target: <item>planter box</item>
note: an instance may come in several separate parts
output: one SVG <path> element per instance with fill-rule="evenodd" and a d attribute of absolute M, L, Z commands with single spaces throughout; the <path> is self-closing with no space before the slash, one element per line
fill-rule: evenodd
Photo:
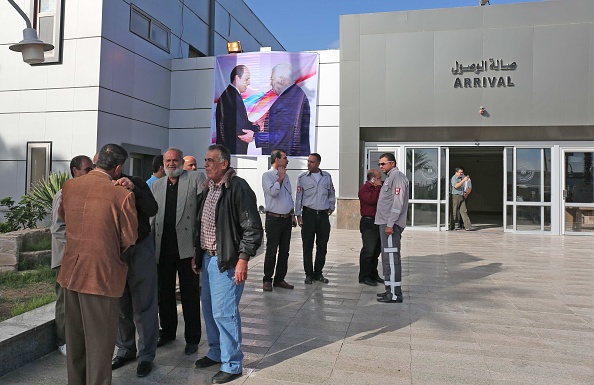
<path fill-rule="evenodd" d="M 24 252 L 21 250 L 26 250 L 29 245 L 38 243 L 46 239 L 51 239 L 51 234 L 48 227 L 44 228 L 28 229 L 7 233 L 0 234 L 0 272 L 9 271 L 18 271 L 19 262 L 25 260 L 30 261 L 36 258 L 51 260 L 51 250 L 32 252 Z"/>

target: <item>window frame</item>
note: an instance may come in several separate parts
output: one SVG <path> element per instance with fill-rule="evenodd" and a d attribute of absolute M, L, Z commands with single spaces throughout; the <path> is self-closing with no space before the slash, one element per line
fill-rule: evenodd
<path fill-rule="evenodd" d="M 171 29 L 166 26 L 133 4 L 130 4 L 129 31 L 154 45 L 168 53 L 170 53 L 171 39 Z M 132 18 L 134 13 L 136 13 L 149 21 L 148 36 L 145 36 L 139 32 L 132 29 Z M 168 45 L 164 46 L 157 41 L 151 38 L 154 25 L 159 28 L 166 32 L 167 36 L 167 44 Z"/>
<path fill-rule="evenodd" d="M 31 64 L 34 66 L 37 65 L 58 64 L 62 64 L 63 57 L 64 25 L 63 21 L 65 13 L 65 0 L 55 0 L 56 4 L 56 12 L 40 13 L 39 10 L 41 0 L 30 0 L 33 13 L 32 21 L 33 23 L 33 28 L 37 31 L 39 39 L 43 41 L 40 31 L 40 18 L 54 16 L 53 33 L 53 39 L 50 41 L 44 41 L 44 43 L 48 43 L 54 45 L 54 50 L 44 52 L 44 63 Z"/>
<path fill-rule="evenodd" d="M 48 141 L 27 141 L 26 164 L 25 189 L 26 194 L 30 193 L 32 185 L 41 179 L 45 179 L 47 181 L 51 172 L 52 160 L 52 143 L 54 142 Z M 31 180 L 33 172 L 32 169 L 32 149 L 45 148 L 46 152 L 45 155 L 45 167 L 43 174 L 43 178 L 40 178 L 34 181 Z"/>

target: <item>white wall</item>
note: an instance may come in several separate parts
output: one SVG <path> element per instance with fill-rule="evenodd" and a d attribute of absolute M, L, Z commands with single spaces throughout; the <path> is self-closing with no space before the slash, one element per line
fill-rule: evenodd
<path fill-rule="evenodd" d="M 169 145 L 180 148 L 186 154 L 194 155 L 200 162 L 210 144 L 210 132 L 214 59 L 210 58 L 191 58 L 193 59 L 173 60 L 172 65 L 170 131 Z M 315 151 L 322 156 L 321 168 L 331 173 L 338 197 L 338 177 L 339 95 L 339 51 L 335 50 L 319 51 L 320 56 L 319 85 L 317 106 L 318 110 L 316 126 L 317 134 Z M 246 179 L 257 195 L 259 205 L 264 205 L 264 198 L 261 187 L 261 174 L 269 169 L 269 158 L 265 156 L 232 156 L 232 166 L 237 169 L 239 176 Z M 298 175 L 307 169 L 306 158 L 290 158 L 288 173 L 294 187 Z"/>
<path fill-rule="evenodd" d="M 21 40 L 25 22 L 8 2 L 0 0 L 0 88 L 0 172 L 3 182 L 0 186 L 0 198 L 11 196 L 18 200 L 25 190 L 26 150 L 28 141 L 52 141 L 52 171 L 67 170 L 70 159 L 79 154 L 93 154 L 96 148 L 97 106 L 99 91 L 99 75 L 101 35 L 101 0 L 67 0 L 64 19 L 63 63 L 59 65 L 31 66 L 23 62 L 20 54 L 10 51 L 7 46 Z M 18 5 L 31 16 L 30 1 L 17 0 Z"/>

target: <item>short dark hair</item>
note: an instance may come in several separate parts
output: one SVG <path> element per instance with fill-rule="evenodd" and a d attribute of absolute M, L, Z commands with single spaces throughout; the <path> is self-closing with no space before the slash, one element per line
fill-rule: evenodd
<path fill-rule="evenodd" d="M 208 151 L 218 151 L 219 153 L 219 159 L 220 163 L 221 163 L 226 160 L 227 161 L 229 166 L 230 166 L 230 158 L 231 158 L 229 149 L 226 147 L 222 145 L 218 144 L 213 144 L 208 147 Z"/>
<path fill-rule="evenodd" d="M 280 159 L 282 158 L 282 154 L 285 154 L 286 156 L 286 151 L 282 149 L 273 149 L 270 155 L 270 161 L 271 165 L 275 163 L 276 159 Z"/>
<path fill-rule="evenodd" d="M 123 165 L 128 157 L 128 154 L 126 150 L 120 146 L 116 144 L 107 144 L 101 148 L 97 161 L 96 166 L 97 167 L 107 171 L 111 171 L 115 169 L 118 165 Z"/>
<path fill-rule="evenodd" d="M 455 168 L 455 172 L 463 171 L 465 170 L 464 167 L 460 166 Z"/>
<path fill-rule="evenodd" d="M 394 153 L 388 152 L 389 153 L 384 153 L 381 155 L 380 155 L 379 159 L 384 158 L 385 158 L 389 161 L 396 163 L 396 159 L 395 158 Z"/>
<path fill-rule="evenodd" d="M 247 68 L 247 66 L 243 65 L 238 65 L 232 69 L 230 76 L 230 83 L 233 83 L 235 79 L 235 76 L 239 76 L 240 78 L 242 77 L 244 72 Z"/>
<path fill-rule="evenodd" d="M 85 155 L 78 155 L 71 159 L 69 167 L 72 178 L 74 175 L 73 168 L 80 170 L 82 165 L 83 159 L 84 159 L 88 160 L 90 164 L 93 164 L 92 160 L 87 156 Z"/>
<path fill-rule="evenodd" d="M 308 156 L 312 156 L 316 157 L 318 162 L 321 162 L 321 155 L 317 153 L 312 153 Z"/>
<path fill-rule="evenodd" d="M 152 169 L 153 173 L 154 173 L 158 172 L 160 168 L 164 166 L 163 159 L 163 155 L 158 155 L 154 157 L 152 163 Z"/>
<path fill-rule="evenodd" d="M 375 177 L 377 172 L 377 170 L 375 169 L 371 169 L 367 171 L 367 181 L 369 181 Z"/>

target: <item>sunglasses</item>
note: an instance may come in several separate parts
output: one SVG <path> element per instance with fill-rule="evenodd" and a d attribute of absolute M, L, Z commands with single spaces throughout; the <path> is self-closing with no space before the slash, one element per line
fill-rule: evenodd
<path fill-rule="evenodd" d="M 377 164 L 379 165 L 377 166 L 382 167 L 389 163 L 393 163 L 393 161 L 389 161 L 387 162 L 381 162 Z"/>

